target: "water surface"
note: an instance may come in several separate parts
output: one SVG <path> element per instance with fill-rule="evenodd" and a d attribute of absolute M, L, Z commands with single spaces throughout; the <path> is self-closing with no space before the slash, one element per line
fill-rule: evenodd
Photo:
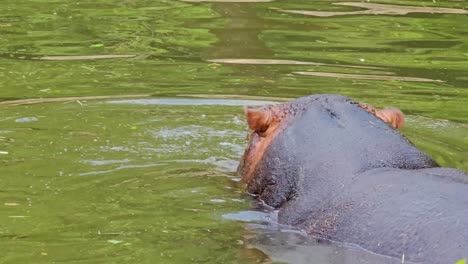
<path fill-rule="evenodd" d="M 0 6 L 0 184 L 0 243 L 3 263 L 269 263 L 273 261 L 295 263 L 396 263 L 402 261 L 374 255 L 352 245 L 343 245 L 306 237 L 299 231 L 274 224 L 274 216 L 253 210 L 251 197 L 244 194 L 235 171 L 247 140 L 242 107 L 282 102 L 313 93 L 339 93 L 379 107 L 396 106 L 407 114 L 407 125 L 403 133 L 442 165 L 468 170 L 468 30 L 467 2 L 461 1 L 442 2 L 412 1 L 347 2 L 325 1 L 143 1 L 30 1 L 4 0 Z"/>

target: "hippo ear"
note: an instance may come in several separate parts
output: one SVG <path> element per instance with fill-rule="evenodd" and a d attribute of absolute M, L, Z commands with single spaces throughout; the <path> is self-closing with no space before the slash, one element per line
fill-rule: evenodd
<path fill-rule="evenodd" d="M 404 115 L 399 109 L 395 108 L 385 108 L 387 109 L 377 110 L 375 113 L 376 116 L 380 118 L 387 123 L 394 127 L 399 129 L 403 127 L 405 123 L 405 119 Z"/>
<path fill-rule="evenodd" d="M 260 110 L 246 107 L 245 110 L 246 117 L 249 128 L 256 132 L 262 132 L 266 131 L 271 123 L 272 119 L 272 116 L 271 111 L 267 110 Z"/>

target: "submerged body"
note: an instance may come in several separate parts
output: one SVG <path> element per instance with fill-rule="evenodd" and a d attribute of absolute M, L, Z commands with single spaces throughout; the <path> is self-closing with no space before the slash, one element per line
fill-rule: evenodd
<path fill-rule="evenodd" d="M 270 206 L 279 209 L 278 219 L 280 223 L 298 227 L 313 235 L 340 242 L 352 243 L 379 254 L 396 257 L 406 256 L 409 261 L 427 263 L 452 263 L 468 255 L 468 175 L 462 171 L 446 168 L 439 168 L 433 160 L 414 146 L 393 127 L 400 127 L 402 115 L 396 110 L 376 110 L 339 95 L 316 95 L 298 99 L 286 104 L 268 107 L 262 110 L 247 110 L 247 117 L 252 133 L 249 145 L 238 169 L 247 185 L 248 191 Z"/>

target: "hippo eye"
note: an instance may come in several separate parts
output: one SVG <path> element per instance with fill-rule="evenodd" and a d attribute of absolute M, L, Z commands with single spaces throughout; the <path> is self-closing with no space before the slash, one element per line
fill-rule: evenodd
<path fill-rule="evenodd" d="M 267 135 L 268 127 L 266 126 L 264 127 L 263 127 L 258 131 L 255 132 L 261 137 L 266 137 Z"/>

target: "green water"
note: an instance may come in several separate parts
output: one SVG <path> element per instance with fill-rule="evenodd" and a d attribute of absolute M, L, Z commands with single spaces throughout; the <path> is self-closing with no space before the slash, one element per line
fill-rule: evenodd
<path fill-rule="evenodd" d="M 256 235 L 268 233 L 246 223 L 255 220 L 250 198 L 244 194 L 235 174 L 237 163 L 246 142 L 242 105 L 275 102 L 316 93 L 339 93 L 376 106 L 397 106 L 407 114 L 407 126 L 402 132 L 442 165 L 468 170 L 468 22 L 468 14 L 409 13 L 405 15 L 371 14 L 349 14 L 325 17 L 287 13 L 283 10 L 353 12 L 364 8 L 333 5 L 333 1 L 316 1 L 292 0 L 263 3 L 192 3 L 157 0 L 43 1 L 1 0 L 0 7 L 0 263 L 268 263 L 272 260 L 311 263 L 307 256 L 286 257 L 274 253 L 288 252 L 287 243 L 272 250 Z M 466 1 L 381 1 L 388 4 L 468 9 Z M 132 55 L 127 57 L 105 59 L 100 55 Z M 295 246 L 303 242 L 287 238 Z M 339 261 L 331 256 L 328 263 Z M 223 63 L 232 58 L 244 59 Z M 51 98 L 60 98 L 55 102 L 47 102 Z M 272 234 L 269 238 L 285 239 Z M 321 249 L 327 255 L 330 248 Z M 130 95 L 135 99 L 120 98 Z"/>

